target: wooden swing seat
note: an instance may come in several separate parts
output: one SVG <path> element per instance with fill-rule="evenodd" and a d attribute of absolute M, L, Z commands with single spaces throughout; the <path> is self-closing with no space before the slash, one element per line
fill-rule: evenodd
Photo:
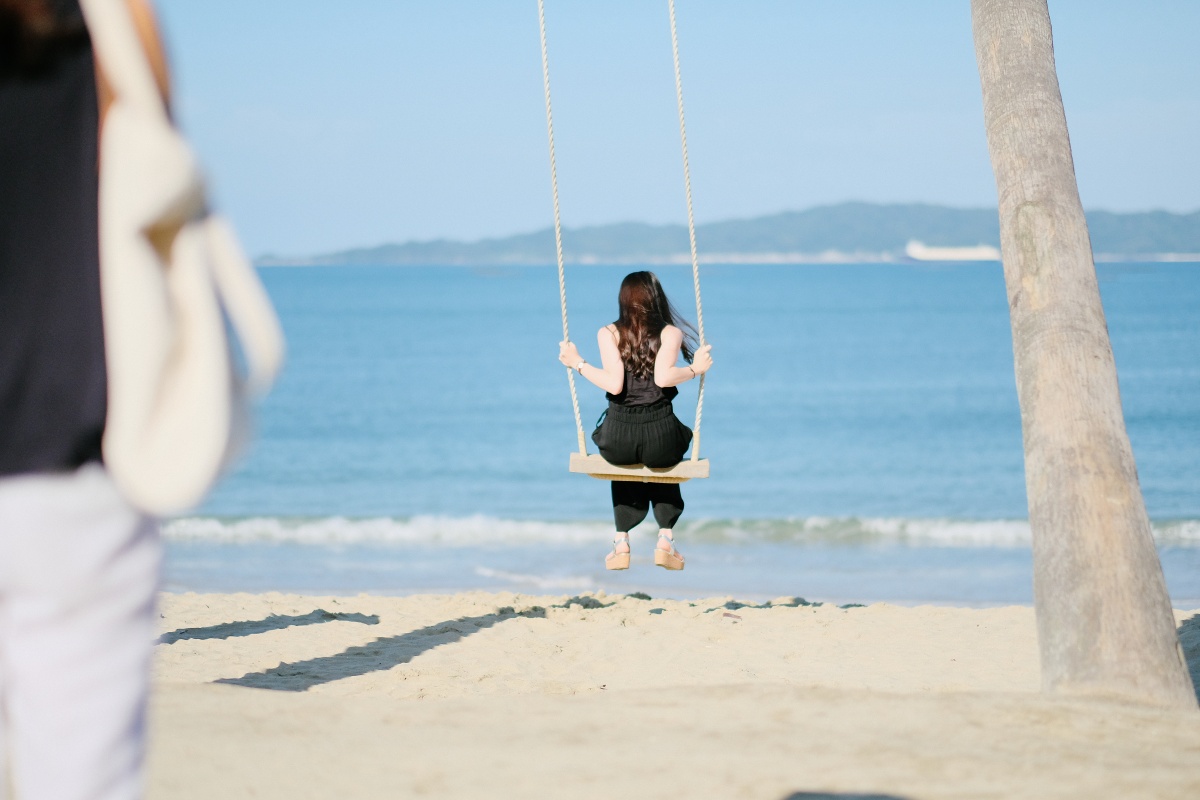
<path fill-rule="evenodd" d="M 708 459 L 684 460 L 669 468 L 651 468 L 640 464 L 624 466 L 612 465 L 598 454 L 583 454 L 575 452 L 570 455 L 569 472 L 584 474 L 603 480 L 652 482 L 657 483 L 681 483 L 694 478 L 709 478 L 709 463 Z"/>

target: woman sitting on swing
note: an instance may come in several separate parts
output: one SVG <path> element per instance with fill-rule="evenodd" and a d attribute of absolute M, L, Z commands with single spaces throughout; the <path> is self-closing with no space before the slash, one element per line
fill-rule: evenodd
<path fill-rule="evenodd" d="M 583 360 L 573 342 L 560 342 L 559 360 L 608 394 L 609 406 L 592 437 L 604 459 L 614 465 L 643 464 L 657 469 L 678 465 L 691 443 L 693 432 L 675 417 L 672 406 L 677 385 L 700 376 L 712 367 L 711 345 L 695 348 L 692 329 L 670 303 L 656 275 L 646 270 L 626 275 L 619 290 L 619 320 L 600 329 L 597 336 L 603 367 L 596 367 Z M 604 559 L 608 570 L 628 569 L 630 558 L 629 531 L 645 518 L 651 505 L 660 528 L 654 563 L 669 570 L 683 570 L 684 558 L 674 547 L 673 528 L 685 507 L 678 484 L 613 480 L 611 486 L 616 529 L 613 551 Z M 676 366 L 681 352 L 688 365 Z"/>

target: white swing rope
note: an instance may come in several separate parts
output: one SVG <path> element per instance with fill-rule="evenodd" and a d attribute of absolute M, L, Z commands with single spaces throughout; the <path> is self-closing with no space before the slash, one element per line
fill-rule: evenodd
<path fill-rule="evenodd" d="M 561 229 L 561 222 L 552 113 L 544 5 L 544 0 L 538 0 L 539 25 L 553 202 L 557 267 L 564 340 L 569 341 L 568 317 Z M 671 27 L 672 47 L 687 206 L 690 250 L 697 314 L 697 331 L 701 348 L 707 343 L 705 339 L 689 164 L 674 0 L 668 0 Z M 573 370 L 568 366 L 567 372 L 580 453 L 586 455 L 585 434 L 582 423 Z M 691 457 L 691 461 L 698 461 L 705 383 L 705 375 L 701 374 L 699 385 Z"/>
<path fill-rule="evenodd" d="M 557 178 L 554 131 L 552 115 L 546 29 L 544 10 L 544 0 L 538 0 L 538 8 L 542 65 L 553 199 L 554 223 L 558 277 L 563 333 L 564 340 L 569 342 L 568 315 L 566 294 L 559 197 Z M 571 396 L 580 454 L 586 456 L 585 434 L 582 422 L 573 369 L 567 366 L 567 374 Z"/>
<path fill-rule="evenodd" d="M 700 347 L 706 344 L 704 328 L 692 196 L 685 121 L 678 41 L 674 0 L 668 0 L 671 30 L 673 58 L 686 196 L 691 260 L 697 312 L 697 329 Z M 700 437 L 704 397 L 705 374 L 701 374 L 697 401 L 691 457 L 692 462 L 699 460 Z"/>

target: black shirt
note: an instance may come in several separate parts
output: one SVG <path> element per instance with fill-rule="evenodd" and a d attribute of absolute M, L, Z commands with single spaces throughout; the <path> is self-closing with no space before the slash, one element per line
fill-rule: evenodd
<path fill-rule="evenodd" d="M 649 406 L 664 400 L 673 400 L 678 394 L 678 389 L 674 387 L 662 388 L 655 384 L 652 376 L 648 378 L 639 378 L 626 369 L 622 392 L 616 395 L 606 392 L 606 396 L 610 402 L 620 406 L 631 407 Z"/>
<path fill-rule="evenodd" d="M 0 475 L 69 470 L 99 458 L 106 411 L 106 380 L 101 312 L 98 240 L 98 111 L 92 50 L 82 31 L 43 53 L 36 63 L 17 64 L 8 59 L 0 60 Z M 78 13 L 76 4 L 59 3 L 71 13 Z"/>

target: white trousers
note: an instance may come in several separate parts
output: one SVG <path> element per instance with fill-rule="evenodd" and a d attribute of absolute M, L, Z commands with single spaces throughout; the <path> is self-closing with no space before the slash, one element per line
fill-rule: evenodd
<path fill-rule="evenodd" d="M 0 797 L 4 796 L 4 754 L 17 800 L 128 800 L 141 797 L 145 717 L 155 625 L 154 604 L 161 567 L 161 547 L 156 524 L 130 507 L 117 492 L 103 468 L 93 464 L 67 474 L 22 476 L 0 479 Z"/>

